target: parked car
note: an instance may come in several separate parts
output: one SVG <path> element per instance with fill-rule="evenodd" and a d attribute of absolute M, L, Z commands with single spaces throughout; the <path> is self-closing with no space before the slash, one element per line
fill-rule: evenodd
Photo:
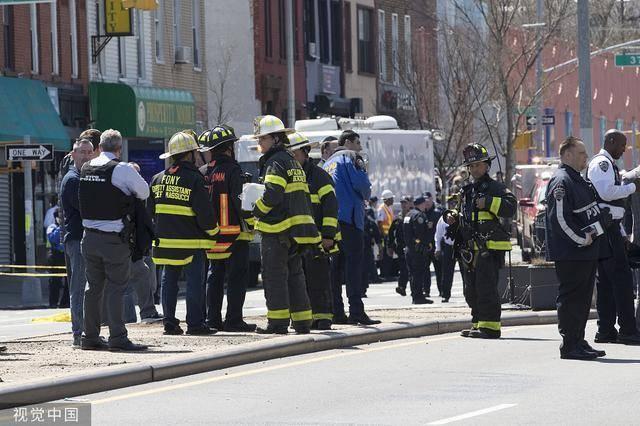
<path fill-rule="evenodd" d="M 552 175 L 551 170 L 545 170 L 536 174 L 535 182 L 528 196 L 520 198 L 519 203 L 519 218 L 521 229 L 521 242 L 522 256 L 524 261 L 530 261 L 535 258 L 545 256 L 545 218 L 546 202 L 545 198 L 547 186 Z"/>

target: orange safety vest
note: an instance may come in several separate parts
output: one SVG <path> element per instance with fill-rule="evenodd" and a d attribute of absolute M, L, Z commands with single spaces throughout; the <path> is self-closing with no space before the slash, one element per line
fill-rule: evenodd
<path fill-rule="evenodd" d="M 388 234 L 389 230 L 393 221 L 393 211 L 387 205 L 383 203 L 379 209 L 380 210 L 384 210 L 385 215 L 385 219 L 382 222 L 382 228 L 383 236 L 389 235 Z"/>

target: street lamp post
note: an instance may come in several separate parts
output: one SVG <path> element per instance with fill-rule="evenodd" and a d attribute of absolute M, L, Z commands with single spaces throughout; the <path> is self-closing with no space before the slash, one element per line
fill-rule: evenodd
<path fill-rule="evenodd" d="M 592 105 L 591 92 L 590 59 L 590 48 L 589 14 L 588 0 L 578 0 L 577 5 L 577 29 L 579 76 L 579 95 L 580 117 L 580 135 L 586 147 L 588 156 L 593 155 Z"/>

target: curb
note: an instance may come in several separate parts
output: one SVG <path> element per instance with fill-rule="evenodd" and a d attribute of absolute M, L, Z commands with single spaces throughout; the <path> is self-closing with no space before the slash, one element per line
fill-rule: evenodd
<path fill-rule="evenodd" d="M 164 380 L 279 358 L 372 343 L 456 332 L 469 327 L 469 319 L 451 319 L 453 320 L 424 321 L 384 324 L 378 326 L 300 336 L 289 336 L 261 342 L 252 342 L 241 347 L 212 352 L 181 356 L 156 362 L 145 362 L 132 366 L 106 367 L 92 373 L 76 374 L 61 378 L 40 380 L 0 389 L 0 409 L 39 403 Z M 553 312 L 505 313 L 500 320 L 504 326 L 519 326 L 557 323 L 557 313 Z M 597 318 L 596 312 L 592 311 L 589 319 Z"/>

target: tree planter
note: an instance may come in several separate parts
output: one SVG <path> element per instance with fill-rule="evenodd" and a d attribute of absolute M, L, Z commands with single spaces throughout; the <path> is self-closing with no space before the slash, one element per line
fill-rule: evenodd
<path fill-rule="evenodd" d="M 547 262 L 529 266 L 530 298 L 530 305 L 533 310 L 555 310 L 559 283 L 555 271 L 555 264 Z"/>

